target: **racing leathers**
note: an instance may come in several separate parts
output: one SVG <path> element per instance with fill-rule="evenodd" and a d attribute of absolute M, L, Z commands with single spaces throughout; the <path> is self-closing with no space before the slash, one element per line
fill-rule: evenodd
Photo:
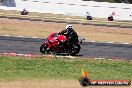
<path fill-rule="evenodd" d="M 64 30 L 59 33 L 66 35 L 67 39 L 67 41 L 70 45 L 73 44 L 77 43 L 78 41 L 78 36 L 76 32 L 71 28 L 68 28 Z"/>

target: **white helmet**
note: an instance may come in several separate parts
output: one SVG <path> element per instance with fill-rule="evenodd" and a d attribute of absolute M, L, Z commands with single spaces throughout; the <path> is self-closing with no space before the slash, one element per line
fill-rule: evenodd
<path fill-rule="evenodd" d="M 72 25 L 68 25 L 67 24 L 66 29 L 71 28 L 72 28 Z"/>

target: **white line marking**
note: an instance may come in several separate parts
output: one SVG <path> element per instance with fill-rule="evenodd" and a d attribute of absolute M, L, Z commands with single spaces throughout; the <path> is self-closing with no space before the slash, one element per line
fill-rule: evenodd
<path fill-rule="evenodd" d="M 11 36 L 9 35 L 3 35 L 6 36 Z"/>
<path fill-rule="evenodd" d="M 111 59 L 106 59 L 109 60 L 113 60 Z"/>
<path fill-rule="evenodd" d="M 23 36 L 17 36 L 20 37 L 25 37 Z"/>
<path fill-rule="evenodd" d="M 63 56 L 53 55 L 49 55 L 47 56 L 55 57 L 66 58 L 74 58 L 76 57 L 70 56 Z"/>
<path fill-rule="evenodd" d="M 2 53 L 5 54 L 9 54 L 7 53 Z"/>
<path fill-rule="evenodd" d="M 108 43 L 115 43 L 113 42 L 105 42 Z"/>
<path fill-rule="evenodd" d="M 89 41 L 92 42 L 97 42 L 95 41 Z"/>
<path fill-rule="evenodd" d="M 125 44 L 131 44 L 129 43 L 122 43 Z"/>
<path fill-rule="evenodd" d="M 31 37 L 34 38 L 39 38 L 37 37 Z"/>
<path fill-rule="evenodd" d="M 24 54 L 17 54 L 15 55 L 21 56 Z"/>

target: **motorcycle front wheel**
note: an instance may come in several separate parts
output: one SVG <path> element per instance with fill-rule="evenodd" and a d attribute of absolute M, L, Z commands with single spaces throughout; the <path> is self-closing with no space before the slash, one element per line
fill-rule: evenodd
<path fill-rule="evenodd" d="M 48 54 L 49 53 L 48 46 L 47 44 L 42 44 L 40 48 L 40 52 L 43 54 Z"/>

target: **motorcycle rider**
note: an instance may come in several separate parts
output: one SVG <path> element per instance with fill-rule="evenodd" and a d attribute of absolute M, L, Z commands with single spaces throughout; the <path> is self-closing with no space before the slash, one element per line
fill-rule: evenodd
<path fill-rule="evenodd" d="M 60 32 L 56 34 L 54 34 L 50 37 L 53 38 L 54 38 L 58 44 L 58 47 L 56 47 L 60 49 L 59 53 L 60 52 L 61 52 L 62 49 L 62 52 L 68 52 L 66 53 L 71 54 L 70 50 L 71 51 L 73 48 L 74 50 L 74 44 L 76 46 L 77 43 L 78 45 L 78 37 L 77 33 L 73 30 L 72 25 L 67 25 L 65 30 L 63 30 Z M 54 45 L 51 44 L 48 48 L 48 46 L 46 46 L 47 48 L 46 49 L 46 53 L 49 53 L 51 50 L 52 52 L 52 50 L 54 46 Z M 66 38 L 66 41 L 61 41 L 58 36 L 59 36 L 62 35 L 66 36 L 67 40 Z M 80 46 L 77 46 L 79 50 L 75 52 L 79 53 L 80 49 Z M 41 52 L 44 50 L 39 51 Z"/>
<path fill-rule="evenodd" d="M 72 27 L 74 26 L 70 25 L 67 25 L 65 30 L 63 30 L 60 32 L 59 33 L 59 34 L 63 34 L 66 35 L 68 43 L 71 45 L 72 44 L 74 44 L 78 42 L 78 35 L 77 34 Z"/>
<path fill-rule="evenodd" d="M 25 7 L 21 13 L 21 15 L 28 15 L 28 12 Z"/>

